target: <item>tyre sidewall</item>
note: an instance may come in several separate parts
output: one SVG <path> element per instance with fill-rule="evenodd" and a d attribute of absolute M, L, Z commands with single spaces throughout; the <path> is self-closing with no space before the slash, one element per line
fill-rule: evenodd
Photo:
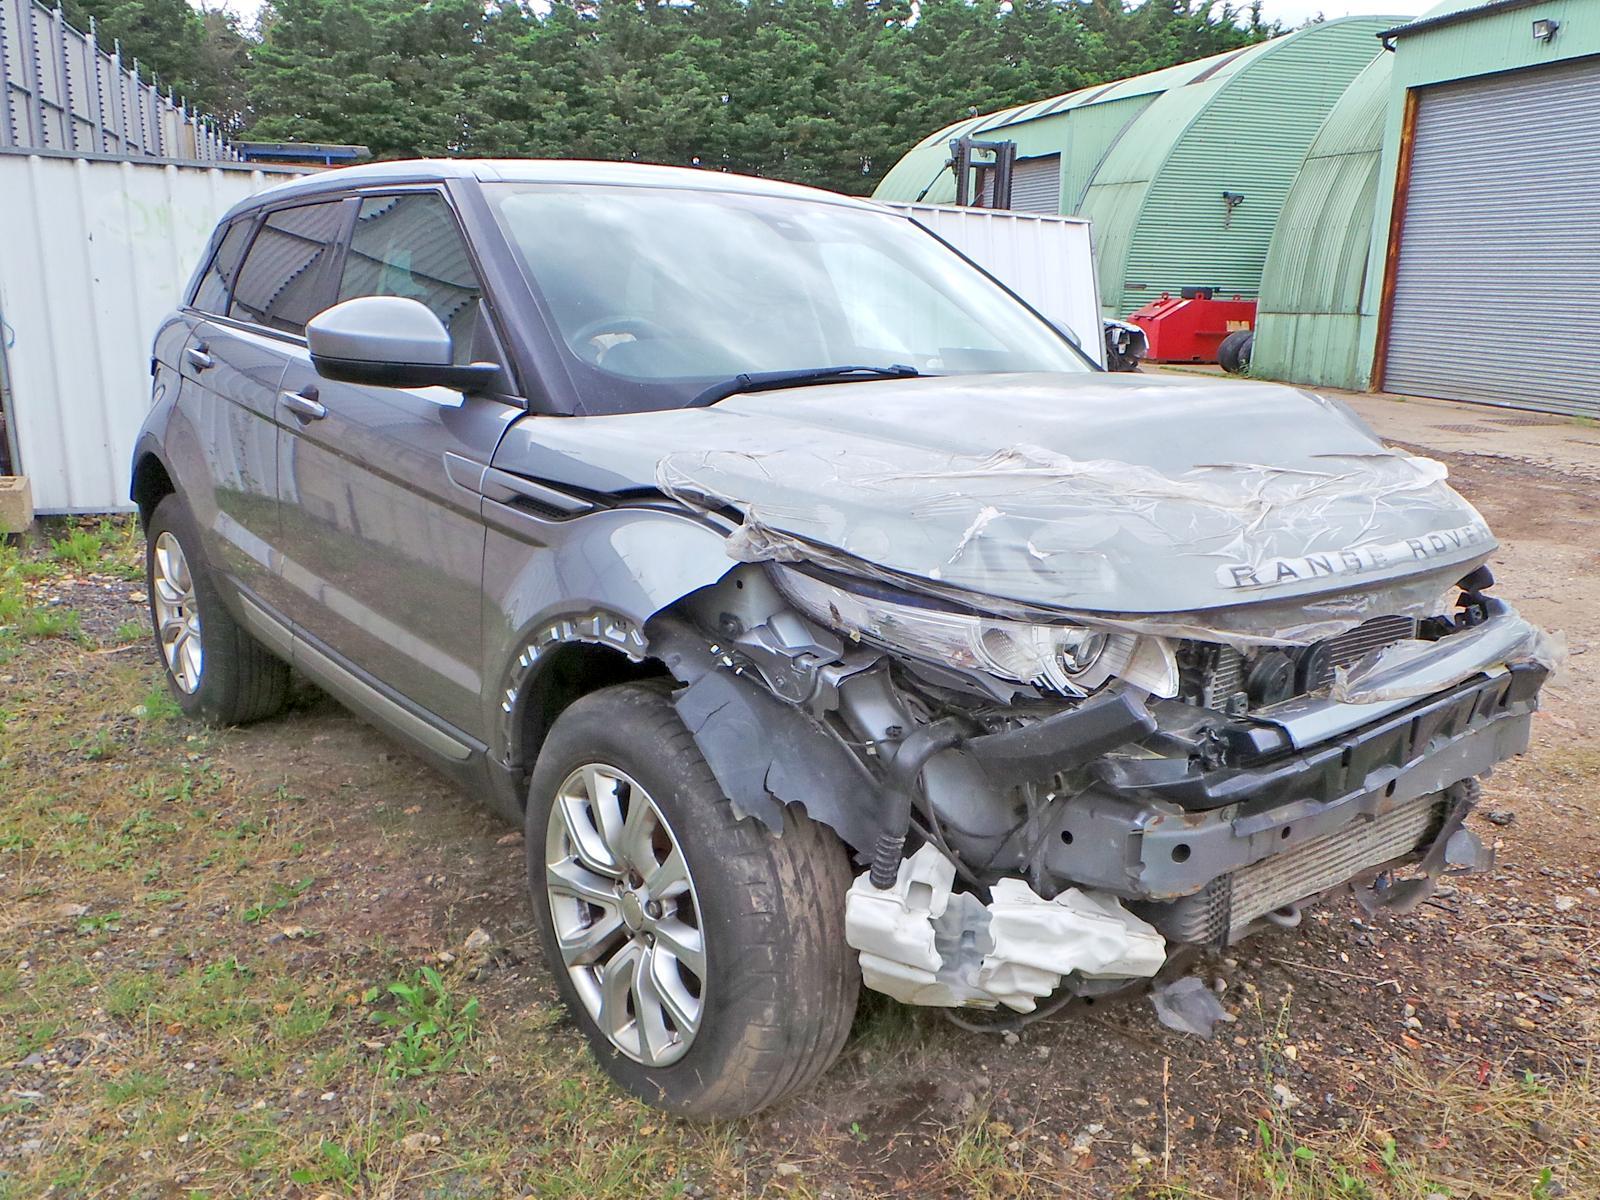
<path fill-rule="evenodd" d="M 626 1089 L 645 1102 L 674 1111 L 693 1113 L 716 1082 L 739 1068 L 742 1031 L 750 1024 L 780 1023 L 782 964 L 773 961 L 768 945 L 750 937 L 752 910 L 768 909 L 754 920 L 783 921 L 784 913 L 771 913 L 767 898 L 781 904 L 772 864 L 763 851 L 771 833 L 751 820 L 737 820 L 723 797 L 691 743 L 653 754 L 629 728 L 659 728 L 646 712 L 652 695 L 658 705 L 671 703 L 653 688 L 608 688 L 610 703 L 595 703 L 605 692 L 579 700 L 557 723 L 543 747 L 531 782 L 525 836 L 530 887 L 543 951 L 563 998 L 602 1066 Z M 618 1051 L 590 1018 L 565 969 L 554 935 L 544 877 L 545 845 L 553 796 L 575 768 L 596 761 L 624 771 L 650 794 L 686 859 L 699 907 L 707 962 L 706 994 L 700 1027 L 685 1057 L 666 1067 L 646 1067 Z M 624 693 L 641 708 L 640 721 L 618 720 L 615 693 Z"/>

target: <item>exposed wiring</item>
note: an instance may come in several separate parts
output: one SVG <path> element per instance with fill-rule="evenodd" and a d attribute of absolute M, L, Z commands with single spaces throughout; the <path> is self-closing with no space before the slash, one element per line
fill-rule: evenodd
<path fill-rule="evenodd" d="M 988 1021 L 970 1021 L 957 1015 L 957 1010 L 948 1008 L 941 1010 L 946 1019 L 965 1031 L 980 1034 L 1000 1034 L 1015 1033 L 1038 1021 L 1052 1016 L 1080 998 L 1069 992 L 1048 1004 L 1029 1013 L 1018 1013 Z"/>
<path fill-rule="evenodd" d="M 957 1015 L 958 1010 L 947 1008 L 941 1010 L 946 1019 L 965 1031 L 980 1034 L 1013 1034 L 1028 1026 L 1052 1016 L 1075 1002 L 1086 1004 L 1129 999 L 1144 992 L 1153 981 L 1149 979 L 1140 978 L 1131 981 L 1126 985 L 1098 995 L 1088 996 L 1067 992 L 1029 1013 L 1018 1013 L 1000 1017 L 992 1021 L 972 1021 Z"/>

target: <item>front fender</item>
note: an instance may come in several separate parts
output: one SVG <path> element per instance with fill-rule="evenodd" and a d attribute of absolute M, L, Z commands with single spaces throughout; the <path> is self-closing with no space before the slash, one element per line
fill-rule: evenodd
<path fill-rule="evenodd" d="M 514 525 L 491 525 L 488 532 L 484 576 L 486 678 L 499 683 L 486 697 L 485 727 L 495 731 L 493 751 L 504 762 L 511 762 L 518 708 L 528 684 L 551 646 L 576 642 L 605 646 L 641 663 L 650 653 L 642 630 L 649 618 L 696 590 L 714 584 L 737 565 L 727 554 L 723 533 L 698 517 L 670 509 L 639 506 L 601 510 L 563 519 L 520 512 Z"/>

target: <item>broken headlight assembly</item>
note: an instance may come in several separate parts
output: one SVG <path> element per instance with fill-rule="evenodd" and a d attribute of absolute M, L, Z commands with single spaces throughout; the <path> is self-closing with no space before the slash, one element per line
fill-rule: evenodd
<path fill-rule="evenodd" d="M 943 608 L 914 595 L 853 578 L 846 587 L 791 567 L 774 567 L 774 577 L 781 590 L 805 615 L 839 632 L 932 663 L 986 673 L 998 678 L 1071 696 L 1086 696 L 1115 678 L 1163 698 L 1176 695 L 1179 681 L 1175 655 L 1166 640 L 1066 623 L 1029 623 Z"/>

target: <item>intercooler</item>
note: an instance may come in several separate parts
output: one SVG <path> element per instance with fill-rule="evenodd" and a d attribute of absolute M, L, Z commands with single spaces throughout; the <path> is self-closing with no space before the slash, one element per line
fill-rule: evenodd
<path fill-rule="evenodd" d="M 1415 798 L 1374 819 L 1362 819 L 1344 828 L 1218 878 L 1201 892 L 1173 903 L 1135 906 L 1144 918 L 1154 924 L 1171 942 L 1225 944 L 1237 939 L 1253 922 L 1270 913 L 1334 887 L 1366 871 L 1404 857 L 1427 844 L 1442 825 L 1446 800 L 1438 793 Z"/>
<path fill-rule="evenodd" d="M 1293 652 L 1297 665 L 1296 694 L 1317 692 L 1332 686 L 1337 669 L 1350 667 L 1364 658 L 1398 642 L 1416 638 L 1417 622 L 1413 617 L 1385 616 L 1372 619 L 1345 633 Z M 1202 700 L 1207 707 L 1237 711 L 1245 689 L 1249 663 L 1236 648 L 1219 645 L 1206 678 Z"/>

